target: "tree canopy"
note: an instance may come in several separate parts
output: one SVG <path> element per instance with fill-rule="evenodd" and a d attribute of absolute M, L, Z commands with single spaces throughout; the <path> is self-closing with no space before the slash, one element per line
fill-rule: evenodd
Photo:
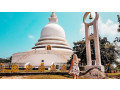
<path fill-rule="evenodd" d="M 13 57 L 11 57 L 4 59 L 5 58 L 0 58 L 0 63 L 7 63 L 11 62 L 12 58 Z"/>
<path fill-rule="evenodd" d="M 102 65 L 107 66 L 105 65 L 115 64 L 119 64 L 119 62 L 117 60 L 117 56 L 119 55 L 119 51 L 117 50 L 115 45 L 113 43 L 109 43 L 111 42 L 107 40 L 107 37 L 102 37 L 104 38 L 99 37 L 100 44 L 100 48 L 101 60 Z M 78 58 L 82 59 L 81 60 L 81 65 L 86 65 L 87 64 L 86 53 L 86 49 L 85 40 L 84 39 L 81 41 L 76 42 L 72 43 L 74 44 L 73 50 L 75 51 L 75 54 L 77 54 Z M 95 51 L 94 44 L 94 40 L 93 39 L 90 41 L 91 45 L 91 56 L 92 60 L 95 60 Z M 68 64 L 70 62 L 69 60 Z"/>

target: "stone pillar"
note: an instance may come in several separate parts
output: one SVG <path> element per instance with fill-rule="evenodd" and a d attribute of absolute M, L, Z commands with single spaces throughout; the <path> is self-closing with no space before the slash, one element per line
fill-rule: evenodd
<path fill-rule="evenodd" d="M 85 25 L 85 32 L 86 46 L 86 50 L 87 62 L 87 66 L 84 68 L 87 70 L 91 68 L 96 67 L 100 69 L 102 70 L 100 71 L 104 71 L 104 68 L 101 64 L 100 48 L 99 44 L 99 40 L 98 27 L 98 20 L 99 16 L 97 12 L 94 14 L 96 14 L 95 18 L 91 23 L 87 23 L 86 20 L 87 17 L 90 12 L 86 12 L 84 16 L 83 21 Z M 95 53 L 96 61 L 96 65 L 93 65 L 92 67 L 91 53 L 90 40 L 93 39 L 94 40 L 95 48 Z M 93 26 L 93 35 L 90 35 L 90 32 L 89 27 L 92 26 Z"/>
<path fill-rule="evenodd" d="M 86 51 L 87 61 L 87 65 L 90 66 L 91 66 L 91 53 L 90 40 L 88 38 L 90 34 L 90 33 L 89 29 L 88 31 L 89 27 L 88 25 L 85 25 L 85 31 L 86 33 L 85 34 L 86 38 L 85 36 L 86 42 Z"/>
<path fill-rule="evenodd" d="M 98 27 L 97 24 L 98 26 L 98 21 L 96 19 L 96 24 L 95 22 L 93 26 L 94 30 L 94 38 L 95 50 L 96 61 L 96 65 L 101 65 L 101 61 L 100 50 L 99 37 L 98 31 Z"/>

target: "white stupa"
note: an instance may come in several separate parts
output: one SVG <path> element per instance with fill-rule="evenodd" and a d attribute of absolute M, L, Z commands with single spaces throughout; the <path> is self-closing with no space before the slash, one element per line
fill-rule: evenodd
<path fill-rule="evenodd" d="M 58 20 L 57 17 L 54 12 L 53 12 L 49 19 L 49 22 L 42 30 L 40 39 L 38 41 L 32 49 L 32 50 L 25 52 L 17 53 L 13 54 L 12 59 L 12 63 L 16 63 L 19 64 L 19 67 L 25 67 L 25 65 L 30 64 L 34 67 L 38 67 L 42 61 L 43 63 L 44 61 L 44 65 L 49 69 L 50 66 L 54 63 L 56 65 L 57 69 L 59 69 L 61 65 L 67 63 L 67 60 L 69 60 L 71 56 L 73 53 L 73 52 L 69 45 L 65 39 L 65 33 L 63 28 L 58 24 Z"/>

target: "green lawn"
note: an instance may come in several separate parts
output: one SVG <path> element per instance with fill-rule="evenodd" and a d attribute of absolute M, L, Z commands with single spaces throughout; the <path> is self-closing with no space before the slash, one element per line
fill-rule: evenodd
<path fill-rule="evenodd" d="M 72 79 L 72 76 L 70 75 L 46 75 L 40 74 L 42 75 L 23 75 L 9 76 L 0 76 L 1 79 Z M 120 74 L 120 72 L 116 73 L 105 73 L 107 74 L 107 78 L 106 79 L 112 78 L 116 78 L 117 79 L 118 78 L 119 80 L 120 76 L 119 78 Z M 80 76 L 79 79 L 88 79 L 82 76 Z"/>
<path fill-rule="evenodd" d="M 4 72 L 9 73 L 11 73 L 11 69 L 5 69 Z M 20 70 L 17 72 L 26 72 L 26 70 Z M 39 70 L 32 70 L 32 72 L 39 72 Z M 46 70 L 43 72 L 50 72 L 50 70 Z M 60 70 L 56 70 L 56 72 L 62 72 Z"/>
<path fill-rule="evenodd" d="M 18 79 L 72 79 L 72 76 L 70 75 L 25 75 L 25 76 L 0 76 L 0 78 L 5 77 L 3 78 L 17 79 L 17 78 L 18 77 Z M 120 78 L 119 75 L 120 77 L 120 72 L 116 72 L 118 73 L 106 73 L 108 78 L 113 78 L 111 77 L 119 78 Z M 5 69 L 4 73 L 5 72 L 11 73 L 11 70 L 9 69 Z M 26 70 L 19 70 L 19 72 L 26 72 Z M 37 70 L 32 70 L 32 72 L 40 72 Z M 81 77 L 78 78 L 80 79 L 85 79 L 85 78 L 81 76 Z M 49 72 L 51 71 L 45 70 L 45 72 Z M 56 71 L 59 72 L 61 71 Z M 118 77 L 116 77 L 116 76 L 117 76 Z"/>
<path fill-rule="evenodd" d="M 70 75 L 44 75 L 40 74 L 42 75 L 26 75 L 22 76 L 24 75 L 20 76 L 21 75 L 17 76 L 0 76 L 0 78 L 7 79 L 72 79 L 72 76 Z M 11 73 L 11 70 L 9 69 L 5 69 L 4 72 Z M 20 70 L 17 72 L 26 72 L 26 70 Z M 37 70 L 32 70 L 32 72 L 40 72 Z M 86 79 L 83 77 L 79 77 L 79 79 Z M 51 72 L 49 70 L 45 70 L 45 72 Z M 57 72 L 61 72 L 59 69 Z"/>
<path fill-rule="evenodd" d="M 107 73 L 108 76 L 111 76 L 120 75 L 120 72 L 116 72 L 118 73 Z"/>
<path fill-rule="evenodd" d="M 72 76 L 68 75 L 23 75 L 25 76 L 21 75 L 23 76 L 0 76 L 1 79 L 72 79 Z M 79 77 L 79 79 L 86 79 L 83 77 Z"/>
<path fill-rule="evenodd" d="M 30 75 L 22 78 L 27 79 L 71 79 L 72 77 L 65 76 L 59 75 Z"/>

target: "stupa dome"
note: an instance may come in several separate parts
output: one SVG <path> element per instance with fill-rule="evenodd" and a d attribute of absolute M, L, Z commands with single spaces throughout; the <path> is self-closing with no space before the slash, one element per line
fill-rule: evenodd
<path fill-rule="evenodd" d="M 50 23 L 46 25 L 42 30 L 41 34 L 41 38 L 48 37 L 56 37 L 57 39 L 57 37 L 61 38 L 65 38 L 65 34 L 64 30 L 61 26 L 56 23 Z"/>
<path fill-rule="evenodd" d="M 34 49 L 43 49 L 47 47 L 49 44 L 50 48 L 51 46 L 53 51 L 53 49 L 62 50 L 68 50 L 66 51 L 70 50 L 71 51 L 72 50 L 69 45 L 65 39 L 65 33 L 63 28 L 58 24 L 58 20 L 57 17 L 54 12 L 53 12 L 49 19 L 49 22 L 42 30 L 40 38 L 33 48 Z"/>

